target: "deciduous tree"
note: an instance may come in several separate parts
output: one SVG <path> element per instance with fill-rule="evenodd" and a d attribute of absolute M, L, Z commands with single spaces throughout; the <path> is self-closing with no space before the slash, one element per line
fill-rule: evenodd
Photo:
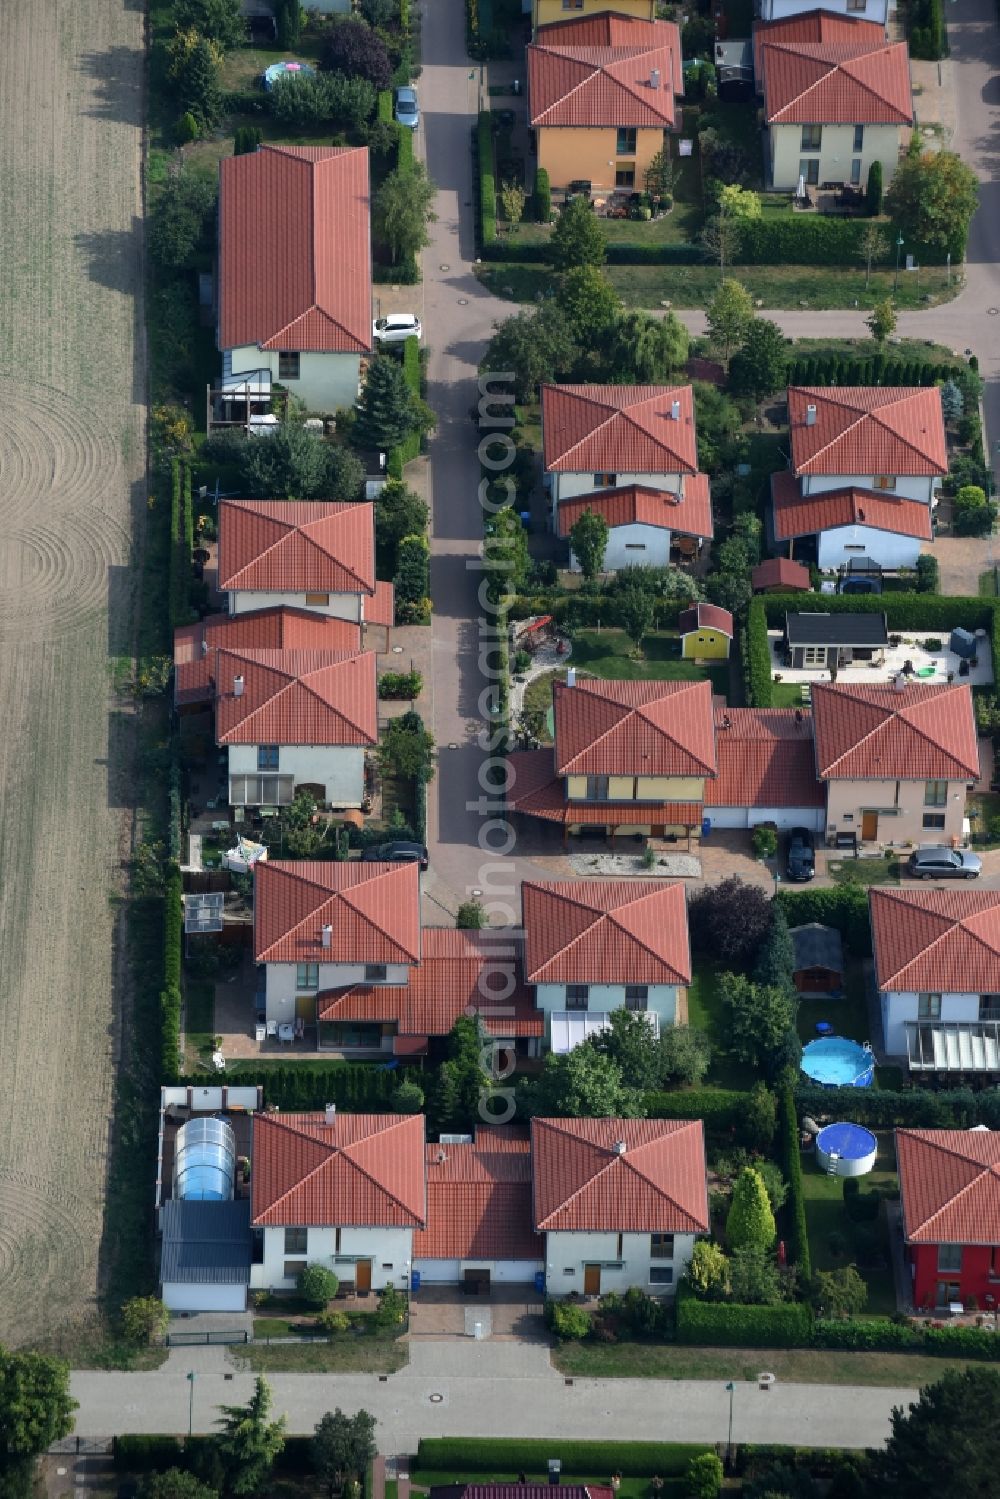
<path fill-rule="evenodd" d="M 762 1069 L 770 1076 L 787 1032 L 794 1024 L 795 1004 L 786 989 L 754 984 L 743 975 L 726 972 L 719 975 L 717 982 L 726 1017 L 726 1026 L 730 1048 L 741 1061 Z"/>
<path fill-rule="evenodd" d="M 209 225 L 214 219 L 217 200 L 217 188 L 214 182 L 188 169 L 168 178 L 154 200 L 150 216 L 147 241 L 151 258 L 158 267 L 170 270 L 186 269 L 193 264 L 194 257 L 206 236 Z"/>
<path fill-rule="evenodd" d="M 297 1278 L 298 1294 L 312 1308 L 322 1310 L 337 1295 L 339 1280 L 332 1270 L 320 1263 L 314 1262 L 304 1266 Z"/>
<path fill-rule="evenodd" d="M 617 328 L 622 312 L 622 301 L 598 265 L 584 265 L 571 268 L 561 276 L 556 295 L 556 303 L 566 320 L 573 338 L 589 348 L 608 337 Z"/>
<path fill-rule="evenodd" d="M 858 242 L 857 255 L 864 262 L 866 271 L 865 290 L 869 287 L 872 267 L 875 262 L 882 259 L 888 251 L 889 245 L 888 237 L 878 223 L 871 222 L 865 225 L 861 231 Z M 872 170 L 879 164 L 874 162 Z"/>
<path fill-rule="evenodd" d="M 149 1473 L 141 1478 L 137 1487 L 138 1499 L 217 1499 L 217 1491 L 202 1482 L 192 1473 L 178 1468 L 172 1468 L 163 1472 Z"/>
<path fill-rule="evenodd" d="M 70 1370 L 67 1362 L 54 1356 L 28 1351 L 10 1351 L 0 1346 L 0 1466 L 35 1457 L 46 1450 L 52 1443 L 69 1435 L 73 1426 L 72 1412 L 77 1408 L 77 1402 L 70 1396 Z"/>
<path fill-rule="evenodd" d="M 970 221 L 978 203 L 979 187 L 975 173 L 954 152 L 942 151 L 906 158 L 898 165 L 886 198 L 886 207 L 899 231 L 909 243 L 950 252 L 955 259 L 961 259 L 964 255 Z"/>
<path fill-rule="evenodd" d="M 626 1081 L 617 1063 L 588 1046 L 580 1045 L 563 1055 L 549 1054 L 539 1078 L 529 1094 L 531 1112 L 542 1116 L 565 1117 L 644 1117 L 645 1108 L 641 1093 Z"/>
<path fill-rule="evenodd" d="M 328 71 L 366 79 L 378 90 L 386 90 L 392 85 L 392 66 L 385 44 L 377 32 L 359 17 L 347 17 L 336 22 L 328 32 L 321 65 Z"/>
<path fill-rule="evenodd" d="M 753 303 L 749 293 L 743 285 L 728 277 L 722 283 L 710 302 L 706 316 L 710 339 L 719 352 L 727 367 L 733 351 L 745 341 L 754 317 Z"/>
<path fill-rule="evenodd" d="M 761 887 L 747 884 L 735 874 L 714 885 L 706 886 L 691 897 L 689 905 L 692 944 L 699 952 L 710 955 L 718 962 L 741 965 L 749 961 L 770 926 L 771 916 L 771 903 Z"/>
<path fill-rule="evenodd" d="M 397 170 L 389 174 L 375 194 L 372 206 L 373 222 L 376 234 L 388 246 L 394 265 L 401 265 L 417 255 L 429 242 L 428 226 L 437 216 L 431 211 L 436 189 L 429 178 L 422 162 L 416 161 L 405 170 Z"/>
<path fill-rule="evenodd" d="M 169 45 L 169 75 L 180 112 L 191 113 L 202 129 L 217 123 L 221 115 L 222 102 L 219 72 L 222 52 L 220 47 L 193 28 L 176 32 Z"/>
<path fill-rule="evenodd" d="M 609 536 L 609 527 L 604 517 L 595 511 L 588 509 L 581 514 L 571 529 L 569 539 L 572 552 L 579 563 L 584 577 L 588 582 L 593 580 L 602 569 Z"/>
<path fill-rule="evenodd" d="M 520 223 L 523 216 L 526 202 L 526 194 L 522 185 L 513 181 L 501 183 L 500 198 L 505 218 L 510 225 L 515 230 Z"/>
<path fill-rule="evenodd" d="M 169 1311 L 160 1298 L 150 1297 L 135 1297 L 125 1302 L 122 1308 L 122 1324 L 126 1337 L 135 1342 L 151 1343 L 165 1333 L 169 1320 Z"/>
<path fill-rule="evenodd" d="M 870 315 L 866 320 L 866 324 L 877 344 L 882 345 L 895 329 L 897 320 L 895 311 L 891 298 L 888 297 L 876 303 Z"/>
<path fill-rule="evenodd" d="M 608 333 L 606 361 L 608 376 L 617 382 L 654 384 L 666 382 L 682 369 L 688 357 L 689 341 L 687 331 L 672 311 L 661 317 L 654 317 L 645 312 L 629 312 L 620 317 L 610 328 Z"/>
<path fill-rule="evenodd" d="M 615 602 L 616 613 L 622 627 L 631 641 L 637 653 L 641 653 L 642 642 L 653 626 L 655 614 L 655 599 L 647 590 L 632 588 L 617 595 Z"/>
<path fill-rule="evenodd" d="M 576 197 L 563 209 L 552 232 L 550 243 L 550 256 L 555 269 L 565 271 L 577 266 L 604 264 L 606 252 L 606 237 L 602 226 L 586 198 Z"/>
<path fill-rule="evenodd" d="M 372 1414 L 363 1409 L 351 1415 L 344 1414 L 339 1407 L 333 1412 L 327 1412 L 316 1426 L 311 1445 L 312 1466 L 324 1485 L 328 1499 L 332 1499 L 349 1479 L 362 1480 L 377 1450 L 375 1437 L 376 1419 Z"/>
<path fill-rule="evenodd" d="M 780 328 L 770 320 L 755 317 L 748 326 L 741 345 L 730 362 L 730 386 L 734 391 L 761 399 L 786 384 L 789 354 L 787 342 Z"/>
<path fill-rule="evenodd" d="M 706 1239 L 696 1241 L 686 1274 L 692 1287 L 702 1299 L 719 1301 L 730 1295 L 731 1286 L 729 1260 L 722 1248 Z"/>
<path fill-rule="evenodd" d="M 545 307 L 533 312 L 521 312 L 501 322 L 492 338 L 482 366 L 484 373 L 498 376 L 504 372 L 512 376 L 514 392 L 519 402 L 529 402 L 537 398 L 539 385 L 568 375 L 580 355 L 564 316 L 556 308 Z"/>
<path fill-rule="evenodd" d="M 179 31 L 192 28 L 227 50 L 245 46 L 249 40 L 246 16 L 242 12 L 240 0 L 174 0 L 172 11 L 172 22 Z"/>
<path fill-rule="evenodd" d="M 775 1305 L 783 1299 L 781 1277 L 775 1260 L 769 1248 L 756 1244 L 734 1248 L 730 1262 L 731 1288 L 734 1301 L 744 1304 Z"/>

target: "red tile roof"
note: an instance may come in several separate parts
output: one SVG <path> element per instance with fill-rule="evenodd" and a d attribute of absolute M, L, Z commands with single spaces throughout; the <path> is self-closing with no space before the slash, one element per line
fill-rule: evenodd
<path fill-rule="evenodd" d="M 256 962 L 302 962 L 342 964 L 414 964 L 420 961 L 421 948 L 419 872 L 416 864 L 366 862 L 268 861 L 255 865 L 254 928 L 254 953 Z M 332 926 L 330 947 L 322 945 L 322 928 Z"/>
<path fill-rule="evenodd" d="M 961 781 L 980 777 L 978 744 L 970 688 L 966 685 L 911 685 L 904 687 L 813 683 L 812 694 L 817 769 L 820 777 L 851 780 L 934 779 Z"/>
<path fill-rule="evenodd" d="M 372 1023 L 396 1023 L 399 1034 L 423 1037 L 447 1035 L 460 1016 L 477 1013 L 489 1033 L 508 1038 L 544 1035 L 544 1015 L 535 1008 L 533 995 L 523 986 L 522 937 L 507 930 L 481 932 L 439 928 L 423 928 L 421 965 L 411 970 L 407 985 L 358 985 L 319 993 L 319 1019 L 330 1021 L 356 1020 Z"/>
<path fill-rule="evenodd" d="M 218 586 L 223 591 L 302 592 L 334 592 L 373 595 L 375 590 L 373 505 L 367 503 L 299 502 L 264 500 L 224 500 L 219 507 Z"/>
<path fill-rule="evenodd" d="M 487 1483 L 473 1484 L 434 1485 L 430 1489 L 430 1499 L 551 1499 L 547 1485 L 540 1483 Z M 615 1490 L 611 1486 L 571 1484 L 560 1483 L 560 1499 L 614 1499 Z"/>
<path fill-rule="evenodd" d="M 709 1228 L 704 1137 L 701 1121 L 614 1119 L 533 1119 L 532 1126 L 534 1224 L 541 1231 L 592 1231 L 705 1233 Z"/>
<path fill-rule="evenodd" d="M 522 1131 L 496 1128 L 478 1130 L 473 1144 L 426 1145 L 427 1227 L 413 1236 L 413 1259 L 508 1260 L 544 1261 L 544 1239 L 534 1232 L 532 1216 L 530 1138 Z"/>
<path fill-rule="evenodd" d="M 695 474 L 698 468 L 692 386 L 545 385 L 541 392 L 544 466 L 548 472 L 604 472 L 640 474 Z M 679 417 L 675 421 L 671 413 L 675 402 L 679 404 Z"/>
<path fill-rule="evenodd" d="M 392 627 L 394 623 L 394 588 L 391 582 L 376 581 L 374 595 L 364 604 L 364 618 L 366 624 L 376 624 Z"/>
<path fill-rule="evenodd" d="M 216 740 L 219 745 L 250 744 L 336 746 L 375 746 L 378 741 L 378 707 L 375 654 L 371 652 L 341 653 L 318 650 L 218 650 L 216 662 Z M 243 690 L 238 697 L 233 689 L 236 678 L 242 678 Z"/>
<path fill-rule="evenodd" d="M 876 46 L 863 42 L 805 42 L 764 40 L 757 48 L 763 65 L 765 116 L 768 125 L 818 124 L 909 125 L 913 118 L 908 52 L 906 42 L 887 43 L 884 38 Z"/>
<path fill-rule="evenodd" d="M 507 807 L 511 811 L 566 825 L 620 826 L 625 825 L 656 825 L 696 827 L 702 822 L 702 802 L 601 803 L 567 800 L 565 781 L 556 774 L 551 749 L 513 753 L 507 757 L 512 782 L 506 796 Z"/>
<path fill-rule="evenodd" d="M 553 683 L 555 735 L 555 768 L 558 774 L 614 774 L 681 777 L 714 775 L 716 766 L 710 682 L 706 681 L 610 681 L 579 678 L 572 687 L 560 682 Z"/>
<path fill-rule="evenodd" d="M 427 1219 L 424 1161 L 424 1116 L 343 1114 L 338 1111 L 330 1125 L 323 1114 L 255 1114 L 253 1122 L 252 1223 L 262 1226 L 377 1226 L 422 1227 Z"/>
<path fill-rule="evenodd" d="M 784 589 L 810 591 L 811 581 L 808 567 L 794 560 L 782 557 L 767 559 L 752 570 L 751 581 L 754 590 Z"/>
<path fill-rule="evenodd" d="M 932 1130 L 896 1129 L 895 1136 L 904 1236 L 907 1243 L 1000 1245 L 1000 1132 L 987 1130 Z"/>
<path fill-rule="evenodd" d="M 702 629 L 711 629 L 720 631 L 732 640 L 734 634 L 733 617 L 729 611 L 713 604 L 701 602 L 681 612 L 678 618 L 678 631 L 680 636 Z"/>
<path fill-rule="evenodd" d="M 708 475 L 697 473 L 685 477 L 683 495 L 637 484 L 561 499 L 557 505 L 558 534 L 566 538 L 581 515 L 589 511 L 602 515 L 610 529 L 623 525 L 642 524 L 682 534 L 710 538 L 714 535 Z"/>
<path fill-rule="evenodd" d="M 530 123 L 536 127 L 633 127 L 670 128 L 675 122 L 675 96 L 683 93 L 680 35 L 676 24 L 662 20 L 625 28 L 600 27 L 586 21 L 542 29 L 527 50 L 527 65 Z M 659 71 L 658 87 L 651 86 L 653 72 Z M 594 36 L 603 29 L 605 38 Z"/>
<path fill-rule="evenodd" d="M 783 541 L 844 526 L 863 525 L 876 530 L 928 540 L 932 537 L 931 511 L 929 503 L 897 497 L 891 493 L 852 487 L 830 490 L 807 496 L 801 495 L 798 479 L 786 469 L 771 475 L 775 539 Z"/>
<path fill-rule="evenodd" d="M 764 43 L 845 43 L 860 46 L 878 47 L 885 45 L 885 29 L 881 24 L 822 10 L 812 10 L 804 13 L 769 22 L 757 20 L 753 24 L 754 68 L 759 85 L 763 70 L 760 51 Z"/>
<path fill-rule="evenodd" d="M 947 473 L 948 461 L 940 392 L 937 387 L 791 387 L 788 391 L 792 471 L 797 475 L 861 476 L 879 474 L 898 476 L 933 476 Z M 807 423 L 808 406 L 816 406 L 815 422 Z"/>
<path fill-rule="evenodd" d="M 708 816 L 714 806 L 768 808 L 793 807 L 812 808 L 826 805 L 825 789 L 816 774 L 811 715 L 804 710 L 726 708 L 715 712 L 718 777 L 706 783 L 705 805 Z"/>
<path fill-rule="evenodd" d="M 220 164 L 218 341 L 220 350 L 255 345 L 271 350 L 365 353 L 371 350 L 371 276 L 369 167 L 367 147 L 265 146 L 253 153 L 223 159 Z"/>
<path fill-rule="evenodd" d="M 878 987 L 898 992 L 949 992 L 1000 993 L 1000 892 L 985 890 L 874 890 L 870 890 L 870 908 Z"/>
<path fill-rule="evenodd" d="M 177 705 L 211 701 L 214 694 L 214 669 L 218 649 L 313 650 L 354 653 L 361 647 L 361 628 L 357 623 L 318 614 L 309 610 L 285 607 L 276 607 L 238 615 L 217 614 L 177 629 L 174 635 L 174 698 Z"/>
<path fill-rule="evenodd" d="M 690 982 L 691 968 L 686 899 L 682 884 L 648 879 L 526 882 L 522 885 L 522 910 L 525 933 L 525 975 L 529 983 L 648 984 L 684 985 Z"/>

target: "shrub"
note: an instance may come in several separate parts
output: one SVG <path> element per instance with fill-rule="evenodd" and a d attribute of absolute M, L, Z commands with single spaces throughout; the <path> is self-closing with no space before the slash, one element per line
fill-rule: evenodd
<path fill-rule="evenodd" d="M 564 1340 L 580 1340 L 589 1336 L 592 1326 L 592 1317 L 584 1308 L 573 1302 L 550 1300 L 546 1304 L 546 1318 L 548 1325 L 557 1338 Z"/>
<path fill-rule="evenodd" d="M 548 172 L 539 166 L 536 170 L 534 185 L 533 200 L 534 217 L 538 223 L 550 223 L 552 214 L 550 181 Z"/>
<path fill-rule="evenodd" d="M 380 36 L 361 19 L 350 17 L 336 22 L 328 31 L 321 65 L 329 72 L 366 79 L 380 91 L 390 88 L 393 72 L 385 45 Z"/>
<path fill-rule="evenodd" d="M 309 1306 L 322 1308 L 336 1296 L 339 1285 L 338 1277 L 327 1267 L 318 1263 L 309 1263 L 301 1270 L 297 1279 L 298 1294 Z"/>
<path fill-rule="evenodd" d="M 777 833 L 775 829 L 764 825 L 758 825 L 753 829 L 752 836 L 753 851 L 756 857 L 760 859 L 772 857 L 776 854 L 778 845 Z"/>
<path fill-rule="evenodd" d="M 682 1285 L 678 1290 L 676 1301 L 677 1343 L 754 1348 L 808 1346 L 811 1339 L 812 1315 L 809 1307 L 801 1303 L 784 1303 L 774 1306 L 745 1306 L 740 1304 L 703 1302 L 696 1299 Z"/>
<path fill-rule="evenodd" d="M 494 243 L 497 237 L 496 222 L 496 187 L 493 151 L 492 114 L 488 111 L 480 111 L 477 128 L 477 148 L 479 183 L 479 237 L 482 248 Z"/>
<path fill-rule="evenodd" d="M 373 1317 L 374 1325 L 382 1329 L 402 1326 L 405 1322 L 407 1314 L 407 1299 L 393 1286 L 387 1286 L 380 1292 L 378 1307 Z"/>
<path fill-rule="evenodd" d="M 317 1325 L 330 1337 L 344 1334 L 350 1331 L 351 1321 L 347 1313 L 343 1311 L 333 1310 L 324 1310 L 317 1319 Z"/>
<path fill-rule="evenodd" d="M 139 1474 L 158 1471 L 181 1466 L 183 1462 L 181 1440 L 173 1436 L 153 1434 L 124 1434 L 113 1437 L 112 1449 L 113 1465 L 116 1471 Z"/>
<path fill-rule="evenodd" d="M 866 207 L 869 217 L 877 217 L 882 213 L 883 193 L 883 175 L 881 162 L 875 159 L 869 169 L 866 192 Z"/>
<path fill-rule="evenodd" d="M 918 592 L 936 594 L 939 590 L 939 565 L 937 557 L 931 554 L 922 554 L 917 558 L 916 567 L 916 584 Z"/>
<path fill-rule="evenodd" d="M 724 1472 L 722 1462 L 715 1452 L 707 1452 L 691 1459 L 684 1479 L 684 1491 L 687 1499 L 717 1499 L 723 1482 Z"/>
<path fill-rule="evenodd" d="M 158 1297 L 133 1297 L 122 1306 L 122 1326 L 126 1337 L 135 1342 L 153 1343 L 165 1333 L 169 1320 L 169 1310 Z"/>
<path fill-rule="evenodd" d="M 405 672 L 386 672 L 378 680 L 378 694 L 380 698 L 388 700 L 413 700 L 419 696 L 423 686 L 421 674 L 415 670 Z"/>
<path fill-rule="evenodd" d="M 545 1471 L 548 1459 L 556 1452 L 561 1457 L 563 1477 L 621 1472 L 636 1477 L 676 1477 L 684 1474 L 692 1457 L 713 1449 L 706 1443 L 588 1441 L 569 1438 L 517 1439 L 477 1438 L 421 1438 L 415 1466 L 426 1471 L 462 1474 L 494 1474 L 498 1471 L 536 1473 Z"/>

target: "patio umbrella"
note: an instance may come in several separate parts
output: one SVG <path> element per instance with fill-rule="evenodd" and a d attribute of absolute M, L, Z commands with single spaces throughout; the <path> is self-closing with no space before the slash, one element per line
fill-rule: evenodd
<path fill-rule="evenodd" d="M 804 175 L 800 173 L 798 180 L 796 193 L 796 197 L 801 200 L 805 197 L 805 182 Z"/>

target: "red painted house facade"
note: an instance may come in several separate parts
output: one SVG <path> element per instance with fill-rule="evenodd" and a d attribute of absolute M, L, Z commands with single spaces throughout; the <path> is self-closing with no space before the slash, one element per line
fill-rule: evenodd
<path fill-rule="evenodd" d="M 961 1301 L 967 1306 L 972 1298 L 983 1311 L 1000 1307 L 1000 1132 L 985 1130 L 900 1130 L 895 1131 L 905 1252 L 912 1278 L 914 1308 L 930 1310 Z"/>

